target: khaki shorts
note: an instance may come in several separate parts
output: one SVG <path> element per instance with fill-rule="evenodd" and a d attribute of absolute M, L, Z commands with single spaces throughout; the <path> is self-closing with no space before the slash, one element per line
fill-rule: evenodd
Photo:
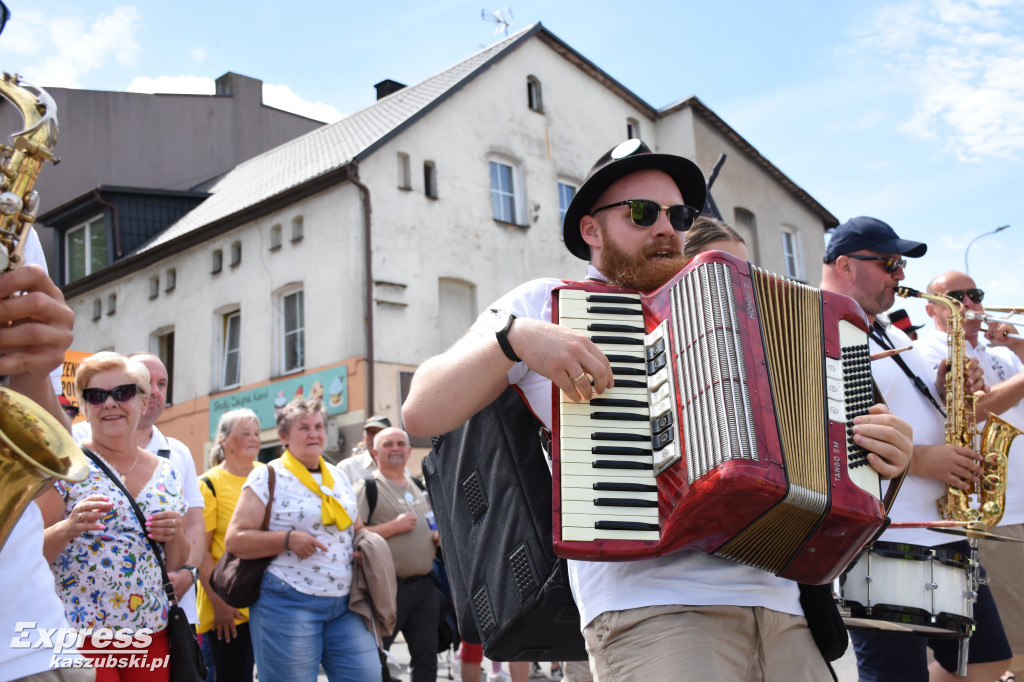
<path fill-rule="evenodd" d="M 662 680 L 674 682 L 709 682 L 721 680 L 740 682 L 821 682 L 832 678 L 827 666 L 816 646 L 804 618 L 757 607 L 671 605 L 647 607 L 601 614 L 585 628 L 584 634 L 597 682 L 657 682 Z"/>

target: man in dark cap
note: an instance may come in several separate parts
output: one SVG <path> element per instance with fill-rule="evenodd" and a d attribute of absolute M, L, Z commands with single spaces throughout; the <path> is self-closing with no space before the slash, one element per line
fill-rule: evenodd
<path fill-rule="evenodd" d="M 361 442 L 354 447 L 350 456 L 337 465 L 344 472 L 353 485 L 358 481 L 371 476 L 373 471 L 376 467 L 376 458 L 373 448 L 374 438 L 377 433 L 386 428 L 391 428 L 391 422 L 388 417 L 381 415 L 374 415 L 365 421 Z"/>
<path fill-rule="evenodd" d="M 624 562 L 569 561 L 571 580 L 592 665 L 599 680 L 802 680 L 817 682 L 832 677 L 804 621 L 797 585 L 759 570 L 696 551 L 683 551 L 655 559 Z M 552 381 L 571 401 L 587 401 L 614 385 L 609 360 L 583 333 L 550 323 L 551 292 L 562 280 L 546 279 L 526 283 L 491 304 L 466 335 L 448 351 L 425 362 L 416 373 L 403 412 L 404 425 L 418 436 L 449 432 L 499 396 L 511 384 L 516 385 L 540 420 L 550 428 L 552 419 Z M 564 242 L 571 253 L 589 262 L 586 278 L 646 292 L 666 283 L 686 264 L 682 254 L 686 231 L 705 203 L 706 187 L 702 174 L 692 162 L 679 156 L 654 153 L 640 140 L 629 140 L 606 153 L 595 165 L 568 208 L 563 227 Z M 870 415 L 855 427 L 857 443 L 878 454 L 871 461 L 884 475 L 892 476 L 905 468 L 910 449 L 909 426 L 886 412 Z"/>
<path fill-rule="evenodd" d="M 920 522 L 938 519 L 937 500 L 947 496 L 947 487 L 964 488 L 978 480 L 980 455 L 968 448 L 945 444 L 945 401 L 936 387 L 936 368 L 914 348 L 872 363 L 872 378 L 889 407 L 913 426 L 914 449 L 909 471 L 889 515 L 894 522 Z M 946 636 L 927 637 L 888 630 L 850 632 L 856 650 L 860 682 L 926 682 L 962 680 L 996 680 L 1006 668 L 1011 654 L 988 585 L 981 585 L 973 612 L 978 627 L 971 637 L 967 678 L 953 676 L 958 667 L 959 640 Z M 890 226 L 875 218 L 857 217 L 837 227 L 825 252 L 821 289 L 848 295 L 860 304 L 872 325 L 869 341 L 871 353 L 911 346 L 911 341 L 902 331 L 879 317 L 893 305 L 907 262 L 903 257 L 922 257 L 928 248 L 925 244 L 899 238 Z M 914 547 L 926 555 L 933 546 L 944 552 L 970 553 L 966 542 L 926 528 L 891 528 L 881 535 L 880 541 Z M 847 578 L 845 598 L 864 601 L 863 587 Z M 913 595 L 892 593 L 888 598 L 897 600 L 896 606 L 916 604 Z M 929 665 L 925 647 L 931 648 L 936 660 Z M 876 576 L 879 590 L 892 588 Z M 952 587 L 954 598 L 962 591 L 962 584 Z M 880 625 L 885 625 L 884 616 L 876 616 Z M 877 556 L 876 566 L 886 560 Z M 887 568 L 899 570 L 893 563 Z"/>

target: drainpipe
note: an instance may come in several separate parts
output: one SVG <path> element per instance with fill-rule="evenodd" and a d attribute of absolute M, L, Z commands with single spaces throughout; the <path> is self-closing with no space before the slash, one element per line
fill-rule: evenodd
<path fill-rule="evenodd" d="M 112 229 L 114 238 L 115 256 L 115 260 L 120 259 L 123 255 L 121 244 L 121 238 L 119 226 L 119 220 L 117 208 L 111 203 L 103 199 L 100 194 L 99 188 L 94 188 L 93 194 L 95 201 L 105 207 L 109 208 L 112 216 Z"/>
<path fill-rule="evenodd" d="M 350 180 L 359 189 L 362 201 L 364 220 L 364 265 L 366 276 L 365 301 L 366 355 L 367 366 L 366 371 L 366 384 L 365 397 L 367 418 L 374 413 L 374 392 L 375 360 L 373 324 L 373 282 L 372 255 L 371 202 L 369 188 L 358 179 L 358 166 L 354 161 L 351 165 Z"/>

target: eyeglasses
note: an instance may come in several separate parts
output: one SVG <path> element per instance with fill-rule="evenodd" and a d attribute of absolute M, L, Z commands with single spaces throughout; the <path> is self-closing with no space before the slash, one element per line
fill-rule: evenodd
<path fill-rule="evenodd" d="M 642 199 L 633 199 L 619 202 L 600 207 L 591 211 L 590 216 L 602 210 L 620 206 L 629 206 L 631 221 L 638 227 L 648 228 L 654 225 L 658 218 L 662 209 L 666 210 L 670 224 L 675 231 L 684 232 L 689 229 L 700 212 L 700 209 L 682 204 L 671 206 L 661 205 L 652 200 Z"/>
<path fill-rule="evenodd" d="M 79 413 L 79 407 L 72 405 L 62 405 L 62 407 L 68 416 L 72 419 L 76 418 Z"/>
<path fill-rule="evenodd" d="M 108 396 L 113 398 L 116 402 L 121 403 L 129 401 L 135 397 L 138 391 L 138 386 L 135 384 L 123 384 L 115 387 L 109 390 L 98 388 L 87 388 L 82 390 L 82 396 L 85 401 L 92 405 L 97 406 L 105 403 Z"/>
<path fill-rule="evenodd" d="M 906 259 L 893 256 L 875 256 L 855 254 L 844 254 L 848 257 L 864 261 L 880 261 L 884 262 L 883 267 L 885 271 L 890 274 L 895 273 L 897 269 L 905 268 L 907 264 Z"/>
<path fill-rule="evenodd" d="M 963 303 L 965 296 L 967 297 L 976 304 L 980 304 L 984 300 L 985 291 L 975 288 L 972 289 L 947 291 L 944 295 Z"/>

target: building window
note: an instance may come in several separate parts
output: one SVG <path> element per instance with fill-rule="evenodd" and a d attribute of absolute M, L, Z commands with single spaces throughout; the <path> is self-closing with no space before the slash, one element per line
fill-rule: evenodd
<path fill-rule="evenodd" d="M 576 187 L 565 183 L 559 182 L 558 185 L 559 206 L 560 216 L 559 223 L 560 225 L 564 224 L 565 216 L 572 199 L 576 192 Z"/>
<path fill-rule="evenodd" d="M 540 81 L 533 75 L 527 77 L 527 87 L 528 103 L 529 109 L 539 112 L 543 111 L 541 92 L 541 86 Z"/>
<path fill-rule="evenodd" d="M 516 207 L 517 199 L 515 193 L 514 168 L 503 163 L 491 161 L 490 166 L 491 192 L 493 216 L 495 220 L 511 223 L 516 223 Z"/>
<path fill-rule="evenodd" d="M 302 216 L 298 216 L 292 219 L 292 225 L 291 242 L 297 242 L 303 240 L 303 231 L 304 229 Z"/>
<path fill-rule="evenodd" d="M 159 276 L 157 275 L 150 276 L 149 298 L 154 299 L 158 297 L 159 293 Z"/>
<path fill-rule="evenodd" d="M 640 124 L 635 118 L 627 118 L 627 139 L 642 139 L 641 136 Z"/>
<path fill-rule="evenodd" d="M 424 177 L 424 194 L 429 198 L 437 199 L 437 195 L 436 170 L 434 162 L 425 160 L 423 169 Z"/>
<path fill-rule="evenodd" d="M 304 297 L 302 289 L 282 296 L 282 372 L 287 373 L 304 369 Z"/>
<path fill-rule="evenodd" d="M 231 244 L 231 259 L 230 264 L 232 268 L 240 265 L 242 257 L 242 245 L 240 241 L 236 241 Z"/>
<path fill-rule="evenodd" d="M 793 228 L 783 227 L 781 234 L 782 236 L 783 256 L 786 276 L 792 279 L 802 280 L 803 277 L 798 235 Z"/>
<path fill-rule="evenodd" d="M 409 155 L 398 151 L 397 155 L 398 189 L 411 190 L 411 165 Z"/>
<path fill-rule="evenodd" d="M 166 405 L 173 405 L 174 368 L 174 331 L 172 330 L 156 336 L 156 354 L 164 365 L 166 367 L 168 378 L 166 393 Z"/>
<path fill-rule="evenodd" d="M 165 274 L 165 292 L 169 292 L 174 290 L 176 286 L 176 268 L 169 268 Z"/>
<path fill-rule="evenodd" d="M 112 293 L 108 295 L 107 304 L 107 316 L 113 315 L 116 313 L 117 301 L 117 293 Z"/>
<path fill-rule="evenodd" d="M 89 275 L 107 265 L 107 237 L 104 217 L 101 215 L 67 231 L 65 239 L 66 249 L 66 271 L 67 281 L 71 282 Z"/>
<path fill-rule="evenodd" d="M 222 365 L 221 388 L 226 389 L 238 386 L 240 382 L 240 311 L 235 310 L 222 316 Z"/>
<path fill-rule="evenodd" d="M 102 315 L 102 304 L 101 299 L 97 298 L 93 300 L 93 305 L 92 320 L 96 321 L 100 319 Z"/>
<path fill-rule="evenodd" d="M 276 250 L 281 248 L 282 244 L 282 228 L 281 224 L 276 224 L 271 227 L 270 234 L 270 250 Z"/>
<path fill-rule="evenodd" d="M 215 249 L 212 254 L 211 274 L 216 274 L 222 271 L 223 263 L 223 253 L 221 249 Z"/>

